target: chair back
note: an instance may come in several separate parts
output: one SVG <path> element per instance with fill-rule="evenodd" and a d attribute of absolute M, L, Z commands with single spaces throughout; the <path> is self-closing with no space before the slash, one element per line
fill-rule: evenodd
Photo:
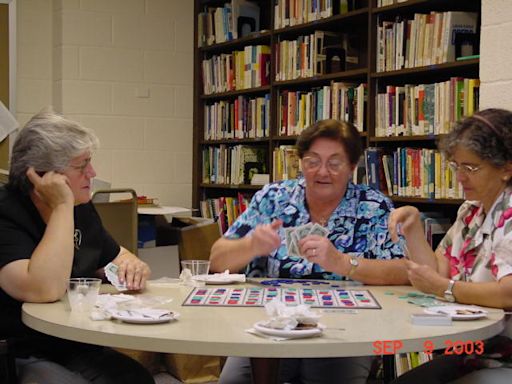
<path fill-rule="evenodd" d="M 220 229 L 218 223 L 214 222 L 215 223 L 197 224 L 182 228 L 181 230 L 179 244 L 179 250 L 180 260 L 189 260 L 193 259 L 200 260 L 209 260 L 211 248 L 215 241 L 221 237 Z"/>
<path fill-rule="evenodd" d="M 122 246 L 137 256 L 138 245 L 137 232 L 138 223 L 137 206 L 137 197 L 136 192 L 132 189 L 112 189 L 108 190 L 100 190 L 93 192 L 92 201 L 101 219 L 103 225 L 113 238 Z M 131 195 L 130 199 L 119 201 L 105 201 L 104 196 L 114 194 L 122 194 L 127 193 Z"/>

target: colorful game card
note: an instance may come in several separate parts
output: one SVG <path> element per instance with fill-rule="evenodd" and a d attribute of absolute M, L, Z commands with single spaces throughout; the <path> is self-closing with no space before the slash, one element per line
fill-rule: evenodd
<path fill-rule="evenodd" d="M 183 305 L 190 306 L 224 306 L 261 307 L 271 300 L 276 299 L 284 302 L 289 306 L 296 306 L 301 304 L 305 304 L 315 308 L 336 308 L 369 309 L 379 309 L 381 308 L 378 302 L 368 290 L 332 289 L 317 288 L 273 287 L 259 288 L 261 287 L 231 288 L 218 287 L 216 288 L 194 288 L 190 293 L 183 303 Z"/>

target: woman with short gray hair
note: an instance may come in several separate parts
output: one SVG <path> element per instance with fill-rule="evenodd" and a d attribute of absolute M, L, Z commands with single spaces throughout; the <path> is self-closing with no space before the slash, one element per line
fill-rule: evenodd
<path fill-rule="evenodd" d="M 11 341 L 10 351 L 17 359 L 20 383 L 120 383 L 154 383 L 153 378 L 142 366 L 125 355 L 108 348 L 69 341 L 41 334 L 26 327 L 21 320 L 21 306 L 23 302 L 50 302 L 58 300 L 64 295 L 69 277 L 105 277 L 104 267 L 111 262 L 118 266 L 118 279 L 133 291 L 143 289 L 150 272 L 149 267 L 134 255 L 116 243 L 103 227 L 100 219 L 91 202 L 91 183 L 96 174 L 91 162 L 92 152 L 98 147 L 98 139 L 92 131 L 65 117 L 46 109 L 33 117 L 20 132 L 14 143 L 8 184 L 0 190 L 0 305 L 2 309 L 3 337 Z"/>

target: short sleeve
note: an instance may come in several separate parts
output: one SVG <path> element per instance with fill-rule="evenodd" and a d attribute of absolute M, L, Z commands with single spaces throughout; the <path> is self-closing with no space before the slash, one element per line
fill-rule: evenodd
<path fill-rule="evenodd" d="M 25 259 L 30 259 L 35 248 L 38 242 L 27 232 L 14 223 L 4 218 L 0 218 L 0 268 L 1 268 L 13 261 Z"/>

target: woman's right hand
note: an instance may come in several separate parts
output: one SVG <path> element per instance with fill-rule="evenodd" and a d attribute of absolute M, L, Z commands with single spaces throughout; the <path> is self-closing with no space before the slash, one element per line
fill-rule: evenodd
<path fill-rule="evenodd" d="M 29 167 L 26 173 L 28 178 L 34 186 L 34 192 L 39 199 L 53 210 L 58 206 L 62 204 L 74 204 L 74 196 L 69 184 L 68 178 L 64 175 L 52 171 L 46 172 L 43 176 L 39 176 L 36 172 L 33 167 Z"/>
<path fill-rule="evenodd" d="M 390 213 L 388 221 L 388 228 L 391 239 L 395 243 L 399 241 L 398 232 L 407 238 L 411 237 L 415 231 L 423 232 L 420 216 L 418 209 L 412 206 L 404 206 L 395 209 Z"/>
<path fill-rule="evenodd" d="M 282 220 L 275 220 L 269 224 L 258 225 L 253 232 L 250 239 L 251 243 L 251 247 L 252 253 L 256 256 L 264 256 L 268 255 L 273 251 L 279 247 L 281 243 L 281 239 L 277 231 L 282 225 Z"/>

